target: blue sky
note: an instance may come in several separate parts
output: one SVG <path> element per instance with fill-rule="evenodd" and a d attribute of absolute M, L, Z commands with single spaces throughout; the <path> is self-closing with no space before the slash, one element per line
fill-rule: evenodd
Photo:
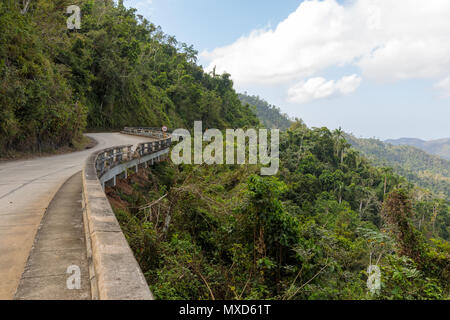
<path fill-rule="evenodd" d="M 431 139 L 450 137 L 450 45 L 450 0 L 431 0 L 427 2 L 416 0 L 391 0 L 313 1 L 285 0 L 281 1 L 251 0 L 124 0 L 125 5 L 138 8 L 138 12 L 179 40 L 193 45 L 200 53 L 200 62 L 208 71 L 215 65 L 219 71 L 231 72 L 237 91 L 258 95 L 293 117 L 300 117 L 310 126 L 326 126 L 332 129 L 339 127 L 358 136 L 367 137 L 389 138 L 412 137 Z M 416 21 L 428 21 L 421 25 Z"/>

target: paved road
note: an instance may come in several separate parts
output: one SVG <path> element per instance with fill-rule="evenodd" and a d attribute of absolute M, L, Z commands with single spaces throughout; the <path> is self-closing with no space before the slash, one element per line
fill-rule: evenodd
<path fill-rule="evenodd" d="M 21 161 L 15 161 L 0 163 L 0 299 L 12 299 L 17 287 L 33 244 L 36 233 L 44 213 L 58 190 L 71 176 L 80 171 L 87 157 L 94 151 L 114 146 L 126 144 L 135 144 L 152 140 L 149 138 L 125 135 L 117 133 L 101 133 L 87 135 L 99 141 L 95 148 L 84 151 L 61 155 Z"/>
<path fill-rule="evenodd" d="M 82 173 L 79 172 L 66 181 L 56 194 L 45 213 L 35 238 L 34 243 L 15 295 L 15 299 L 26 300 L 84 300 L 91 299 L 91 283 L 89 279 L 89 271 L 86 240 L 84 229 L 82 202 Z M 80 282 L 78 287 L 69 277 L 75 272 L 79 273 Z M 72 286 L 68 287 L 67 280 Z M 77 270 L 72 269 L 75 265 Z"/>

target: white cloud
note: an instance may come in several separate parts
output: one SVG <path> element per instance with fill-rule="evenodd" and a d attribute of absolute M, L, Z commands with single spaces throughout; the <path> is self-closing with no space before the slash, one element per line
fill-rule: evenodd
<path fill-rule="evenodd" d="M 203 58 L 209 61 L 208 71 L 215 66 L 218 72 L 230 72 L 237 86 L 259 84 L 281 84 L 316 76 L 325 69 L 335 66 L 355 66 L 360 67 L 363 77 L 381 80 L 426 79 L 437 79 L 447 75 L 450 69 L 450 0 L 354 0 L 343 6 L 334 0 L 310 0 L 302 2 L 300 6 L 274 29 L 255 30 L 251 34 L 242 37 L 231 45 L 202 53 Z"/>
<path fill-rule="evenodd" d="M 288 101 L 290 102 L 304 104 L 316 100 L 336 96 L 347 95 L 354 92 L 360 85 L 362 79 L 355 74 L 353 75 L 344 77 L 337 81 L 332 80 L 328 81 L 321 77 L 310 78 L 307 81 L 303 81 L 291 87 L 288 91 Z"/>
<path fill-rule="evenodd" d="M 448 76 L 437 83 L 436 86 L 440 90 L 443 97 L 450 98 L 450 76 Z"/>

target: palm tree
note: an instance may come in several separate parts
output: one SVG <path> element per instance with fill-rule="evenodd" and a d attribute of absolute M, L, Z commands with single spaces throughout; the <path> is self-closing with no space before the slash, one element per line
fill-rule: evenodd
<path fill-rule="evenodd" d="M 344 132 L 340 126 L 339 128 L 334 130 L 333 133 L 334 147 L 336 151 L 336 155 L 339 159 L 340 156 L 340 163 L 342 166 L 343 162 L 345 149 L 349 146 L 345 138 Z"/>

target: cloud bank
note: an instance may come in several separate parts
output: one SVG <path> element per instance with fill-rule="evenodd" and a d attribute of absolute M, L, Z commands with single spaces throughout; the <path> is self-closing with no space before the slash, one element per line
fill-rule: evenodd
<path fill-rule="evenodd" d="M 314 97 L 329 97 L 340 91 L 336 87 L 339 82 L 327 81 L 319 77 L 327 68 L 349 66 L 358 68 L 363 78 L 385 81 L 393 81 L 413 79 L 432 79 L 441 80 L 449 74 L 450 66 L 450 0 L 354 0 L 343 5 L 334 0 L 309 0 L 301 3 L 299 7 L 274 29 L 256 30 L 232 44 L 209 52 L 203 52 L 202 55 L 209 63 L 207 70 L 211 70 L 216 66 L 217 72 L 229 72 L 238 86 L 260 84 L 285 84 L 301 81 L 289 89 L 289 101 L 314 101 Z M 311 92 L 313 86 L 318 92 Z"/>
<path fill-rule="evenodd" d="M 362 79 L 355 74 L 353 75 L 344 77 L 336 82 L 332 80 L 328 81 L 321 77 L 310 78 L 306 81 L 303 81 L 295 85 L 288 90 L 288 101 L 290 102 L 304 104 L 316 100 L 336 96 L 347 95 L 354 92 L 359 86 Z"/>

